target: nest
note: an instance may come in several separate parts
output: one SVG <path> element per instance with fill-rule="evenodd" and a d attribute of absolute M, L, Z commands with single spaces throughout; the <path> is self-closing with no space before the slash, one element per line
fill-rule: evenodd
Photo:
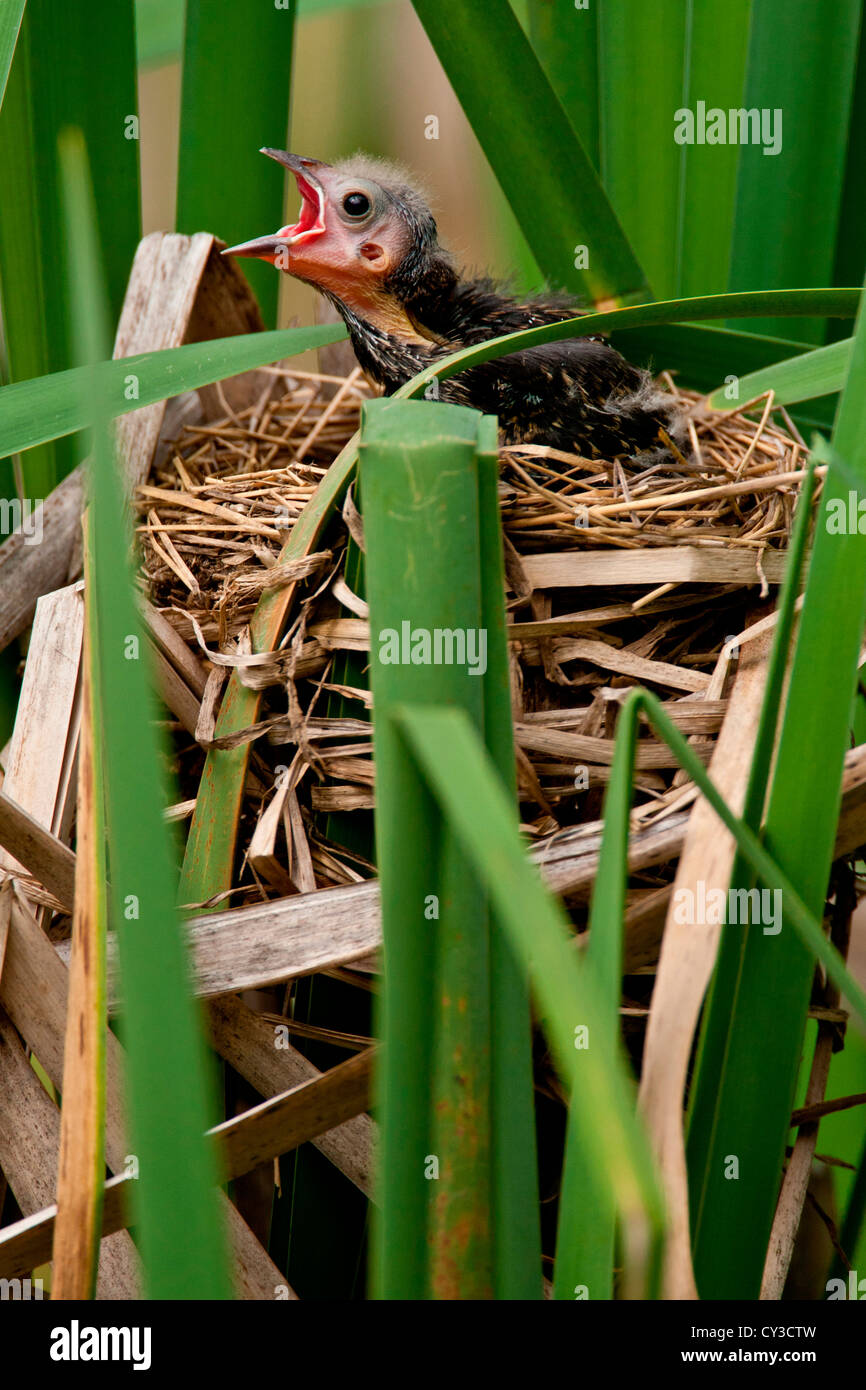
<path fill-rule="evenodd" d="M 137 490 L 145 583 L 151 599 L 187 635 L 190 627 L 170 616 L 185 611 L 195 618 L 205 636 L 223 645 L 247 626 L 261 594 L 289 581 L 278 557 L 297 519 L 335 457 L 357 427 L 361 401 L 370 394 L 358 369 L 348 378 L 270 368 L 266 373 L 272 380 L 265 399 L 239 413 L 229 410 L 223 419 L 184 428 L 151 472 L 149 484 Z"/>
<path fill-rule="evenodd" d="M 794 425 L 769 397 L 722 414 L 665 379 L 688 408 L 692 455 L 643 467 L 627 462 L 607 463 L 536 446 L 503 448 L 500 495 L 505 544 L 511 675 L 522 826 L 539 847 L 598 819 L 612 760 L 617 707 L 636 684 L 652 688 L 706 761 L 724 717 L 726 678 L 741 634 L 768 614 L 769 586 L 778 582 L 806 451 Z M 361 401 L 370 393 L 358 371 L 346 379 L 273 368 L 268 389 L 253 408 L 183 430 L 137 498 L 145 582 L 152 603 L 197 653 L 210 659 L 214 688 L 194 743 L 179 732 L 178 763 L 187 795 L 193 798 L 225 665 L 236 666 L 244 683 L 267 690 L 258 724 L 215 746 L 254 745 L 233 902 L 249 901 L 348 882 L 373 871 L 365 858 L 328 839 L 328 814 L 370 812 L 374 805 L 366 605 L 345 578 L 350 535 L 363 547 L 362 530 L 351 496 L 327 533 L 327 548 L 287 566 L 278 559 L 289 532 L 329 464 L 357 427 Z M 694 798 L 671 753 L 646 730 L 638 745 L 635 817 L 644 823 Z M 248 663 L 248 623 L 262 593 L 302 580 L 284 640 L 270 662 Z M 671 882 L 674 860 L 634 879 L 632 901 Z M 586 892 L 570 902 L 576 927 L 582 924 Z"/>

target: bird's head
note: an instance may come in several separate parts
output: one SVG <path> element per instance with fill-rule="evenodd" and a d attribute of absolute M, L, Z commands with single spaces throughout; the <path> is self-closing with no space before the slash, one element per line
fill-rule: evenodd
<path fill-rule="evenodd" d="M 395 166 L 360 155 L 334 165 L 268 148 L 261 150 L 293 173 L 303 202 L 297 222 L 272 234 L 228 248 L 223 254 L 262 258 L 297 278 L 310 283 L 357 316 L 395 331 L 427 270 L 434 266 L 440 276 L 450 264 L 438 245 L 435 221 L 424 198 Z"/>

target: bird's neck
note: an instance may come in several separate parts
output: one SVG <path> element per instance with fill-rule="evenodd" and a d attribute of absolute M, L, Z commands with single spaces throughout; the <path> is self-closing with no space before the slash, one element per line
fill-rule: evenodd
<path fill-rule="evenodd" d="M 329 295 L 346 323 L 358 361 L 368 376 L 389 394 L 447 350 L 448 336 L 439 332 L 438 324 L 447 320 L 447 304 L 459 280 L 449 260 L 441 253 L 405 261 L 385 283 L 359 297 Z"/>
<path fill-rule="evenodd" d="M 355 354 L 366 376 L 389 395 L 428 364 L 435 352 L 435 344 L 417 331 L 408 316 L 395 313 L 360 312 L 335 299 L 335 304 L 346 324 Z"/>
<path fill-rule="evenodd" d="M 407 256 L 385 286 L 421 334 L 433 341 L 445 342 L 450 338 L 449 328 L 455 297 L 461 282 L 450 258 L 438 248 L 415 258 Z"/>
<path fill-rule="evenodd" d="M 437 247 L 408 256 L 382 287 L 382 293 L 356 305 L 334 297 L 334 302 L 347 325 L 356 355 L 366 374 L 389 394 L 434 360 L 460 345 L 459 327 L 462 318 L 458 303 L 463 285 L 447 253 Z"/>
<path fill-rule="evenodd" d="M 406 261 L 380 290 L 352 303 L 331 295 L 348 328 L 355 352 L 365 373 L 389 394 L 431 362 L 460 348 L 510 332 L 567 318 L 574 312 L 573 304 L 552 296 L 522 301 L 502 292 L 491 281 L 462 279 L 445 254 L 437 251 L 407 266 Z"/>

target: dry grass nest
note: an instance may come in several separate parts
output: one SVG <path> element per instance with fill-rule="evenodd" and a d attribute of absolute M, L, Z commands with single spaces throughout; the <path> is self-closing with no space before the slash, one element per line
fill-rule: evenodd
<path fill-rule="evenodd" d="M 708 759 L 725 712 L 727 684 L 743 635 L 771 621 L 770 586 L 778 581 L 807 451 L 794 425 L 769 396 L 721 414 L 665 376 L 660 380 L 689 405 L 692 456 L 643 466 L 589 460 L 542 447 L 503 448 L 500 493 L 505 540 L 511 679 L 522 825 L 539 852 L 594 830 L 612 758 L 617 709 L 627 691 L 638 683 L 654 690 L 703 758 Z M 274 367 L 268 387 L 254 407 L 183 429 L 137 498 L 145 589 L 151 602 L 187 643 L 208 677 L 194 738 L 174 723 L 176 767 L 184 799 L 175 812 L 179 820 L 192 809 L 207 748 L 252 744 L 233 903 L 314 890 L 368 876 L 374 782 L 368 685 L 369 635 L 366 605 L 346 579 L 349 536 L 363 547 L 363 529 L 350 493 L 316 553 L 287 563 L 279 559 L 292 528 L 331 461 L 357 428 L 360 404 L 370 393 L 358 371 L 344 379 Z M 695 796 L 667 749 L 645 728 L 639 743 L 634 824 L 648 826 Z M 256 725 L 220 741 L 215 732 L 221 690 L 230 670 L 265 693 Z M 287 590 L 291 598 L 285 635 L 270 661 L 250 662 L 249 622 L 261 595 Z M 676 864 L 653 863 L 632 880 L 631 908 L 662 900 Z M 577 927 L 582 924 L 587 893 L 564 884 Z"/>

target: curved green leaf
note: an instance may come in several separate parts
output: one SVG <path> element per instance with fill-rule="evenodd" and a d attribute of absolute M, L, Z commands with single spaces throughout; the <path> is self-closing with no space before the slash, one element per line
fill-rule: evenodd
<path fill-rule="evenodd" d="M 76 377 L 94 421 L 88 536 L 87 603 L 93 640 L 91 667 L 100 716 L 111 885 L 110 915 L 116 927 L 124 989 L 124 1036 L 126 1044 L 131 1138 L 140 1173 L 134 1187 L 138 1229 L 149 1296 L 160 1298 L 228 1298 L 230 1293 L 226 1238 L 217 1204 L 219 1175 L 213 1151 L 206 1141 L 211 1095 L 201 1022 L 194 1002 L 182 925 L 174 909 L 175 873 L 170 835 L 162 814 L 166 800 L 160 777 L 163 760 L 145 662 L 137 657 L 145 647 L 135 601 L 128 530 L 124 522 L 120 477 L 113 455 L 109 423 L 111 406 L 104 394 L 106 372 L 85 365 Z M 83 356 L 94 363 L 106 348 L 108 318 L 95 229 L 95 210 L 81 131 L 71 130 L 61 138 L 60 157 L 71 261 L 74 265 L 72 314 Z"/>
<path fill-rule="evenodd" d="M 344 338 L 347 334 L 340 324 L 242 335 L 136 355 L 99 364 L 96 371 L 111 419 L 161 400 Z M 88 427 L 91 422 L 87 391 L 82 388 L 92 375 L 92 369 L 73 368 L 66 371 L 0 387 L 0 458 Z"/>
<path fill-rule="evenodd" d="M 784 405 L 811 399 L 840 391 L 845 383 L 850 365 L 853 339 L 848 338 L 780 362 L 741 378 L 738 383 L 738 399 L 745 403 L 772 389 L 777 404 Z M 725 388 L 719 387 L 709 397 L 709 406 L 722 410 L 730 408 L 731 402 L 725 394 Z"/>
<path fill-rule="evenodd" d="M 579 316 L 559 322 L 495 338 L 453 354 L 420 373 L 395 394 L 406 398 L 421 394 L 433 378 L 446 379 L 473 366 L 518 351 L 565 339 L 652 325 L 730 318 L 746 318 L 771 314 L 777 316 L 815 315 L 821 317 L 849 317 L 858 310 L 861 289 L 820 288 L 771 291 L 756 291 L 655 302 Z"/>
<path fill-rule="evenodd" d="M 799 894 L 792 881 L 748 825 L 731 811 L 688 742 L 667 714 L 661 701 L 642 687 L 630 693 L 623 703 L 618 722 L 617 743 L 622 742 L 622 758 L 628 757 L 631 744 L 629 725 L 643 713 L 659 738 L 664 741 L 735 840 L 742 857 L 765 884 L 781 888 L 784 896 L 786 920 L 794 930 L 806 952 L 823 965 L 828 975 L 847 998 L 862 1030 L 866 1033 L 866 992 L 853 977 L 839 953 L 823 933 L 820 919 Z M 617 910 L 618 895 L 611 894 L 597 881 L 596 894 L 601 890 L 599 916 L 595 916 L 595 895 L 593 902 L 594 921 L 603 922 L 606 914 Z M 604 838 L 628 835 L 628 823 L 622 824 L 622 802 L 616 798 L 617 815 L 606 818 Z M 618 786 L 618 779 L 611 775 L 610 787 Z M 828 816 L 827 825 L 832 823 L 835 834 L 835 822 Z"/>

